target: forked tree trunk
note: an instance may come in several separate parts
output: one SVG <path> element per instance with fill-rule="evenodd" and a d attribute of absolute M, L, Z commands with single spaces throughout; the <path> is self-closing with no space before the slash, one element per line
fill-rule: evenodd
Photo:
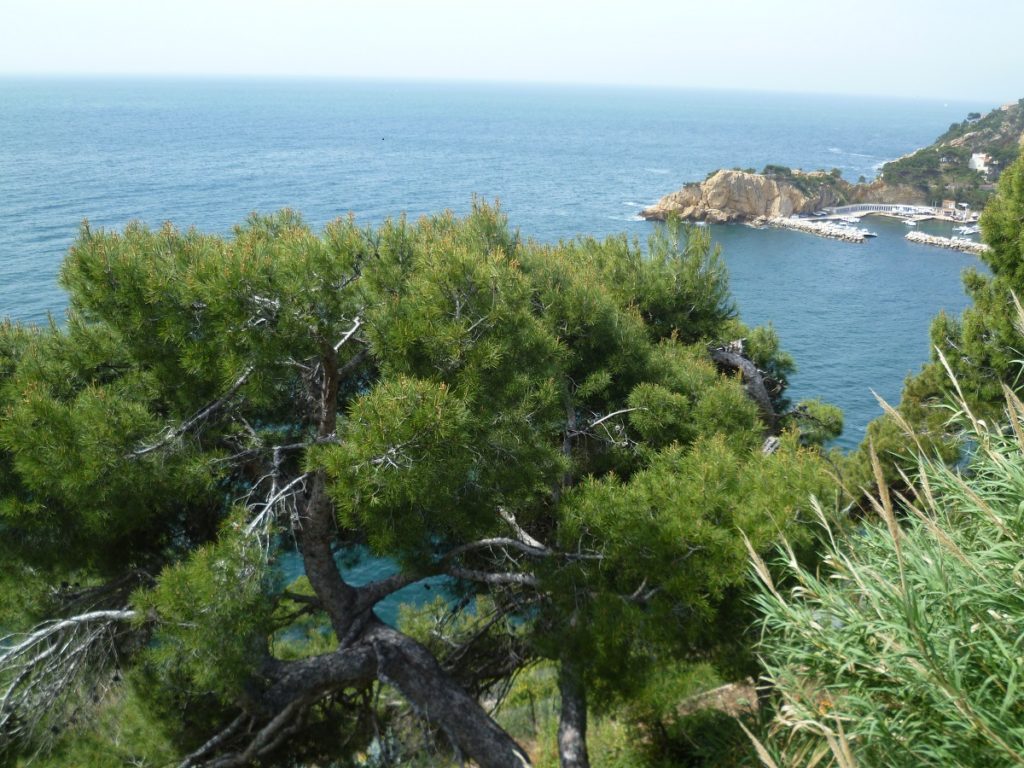
<path fill-rule="evenodd" d="M 576 666 L 572 662 L 564 661 L 560 664 L 559 677 L 559 687 L 561 698 L 561 708 L 558 732 L 558 743 L 561 768 L 589 768 L 589 760 L 586 743 L 587 713 L 585 686 Z"/>
<path fill-rule="evenodd" d="M 355 589 L 345 582 L 337 568 L 330 546 L 333 529 L 332 510 L 327 500 L 322 473 L 315 473 L 311 481 L 312 489 L 301 519 L 303 525 L 299 538 L 307 575 L 314 590 L 324 605 L 342 647 L 356 652 L 368 646 L 372 649 L 378 679 L 401 692 L 417 713 L 444 731 L 454 747 L 482 768 L 525 768 L 531 764 L 527 754 L 484 710 L 476 700 L 462 689 L 440 666 L 432 654 L 423 646 L 406 635 L 383 624 L 367 610 L 363 615 L 352 615 L 357 602 Z"/>
<path fill-rule="evenodd" d="M 482 768 L 528 768 L 531 762 L 523 749 L 486 713 L 477 700 L 464 691 L 441 667 L 428 649 L 408 636 L 383 624 L 371 612 L 372 606 L 359 606 L 358 591 L 344 580 L 337 566 L 331 546 L 336 534 L 334 509 L 327 492 L 325 473 L 321 470 L 311 474 L 305 505 L 298 517 L 297 534 L 307 577 L 330 619 L 339 643 L 339 654 L 344 657 L 347 650 L 355 659 L 344 665 L 334 664 L 347 670 L 351 667 L 358 674 L 365 674 L 366 655 L 370 656 L 378 680 L 396 688 L 419 714 L 444 731 L 454 747 Z M 323 367 L 318 436 L 325 439 L 335 433 L 337 418 L 338 362 L 336 349 L 325 345 L 321 362 Z M 317 691 L 316 681 L 309 686 L 314 695 Z M 335 661 L 329 653 L 323 662 Z M 303 672 L 316 672 L 315 667 Z"/>

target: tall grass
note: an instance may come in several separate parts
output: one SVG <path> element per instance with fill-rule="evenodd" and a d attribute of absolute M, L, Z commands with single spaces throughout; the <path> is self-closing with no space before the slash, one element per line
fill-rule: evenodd
<path fill-rule="evenodd" d="M 922 456 L 908 485 L 917 489 L 908 497 L 890 498 L 883 488 L 874 503 L 879 518 L 841 534 L 822 520 L 826 557 L 816 573 L 801 567 L 787 549 L 782 550 L 782 579 L 773 579 L 767 566 L 752 553 L 754 570 L 762 586 L 757 600 L 764 616 L 761 655 L 779 704 L 766 745 L 757 744 L 766 766 L 1008 766 L 1024 764 L 1024 404 L 1006 388 L 1008 427 L 1000 430 L 975 418 L 960 398 L 958 414 L 972 451 L 968 466 L 954 469 Z"/>

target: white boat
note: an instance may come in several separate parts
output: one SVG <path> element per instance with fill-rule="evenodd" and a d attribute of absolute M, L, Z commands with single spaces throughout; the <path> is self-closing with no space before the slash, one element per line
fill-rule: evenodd
<path fill-rule="evenodd" d="M 905 219 L 903 223 L 908 226 L 916 226 L 917 222 L 913 220 L 907 219 Z"/>

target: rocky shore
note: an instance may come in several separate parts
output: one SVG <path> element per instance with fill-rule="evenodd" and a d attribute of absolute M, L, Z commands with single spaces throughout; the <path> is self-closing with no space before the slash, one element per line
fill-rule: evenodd
<path fill-rule="evenodd" d="M 759 219 L 787 218 L 793 214 L 808 215 L 823 208 L 858 203 L 900 203 L 919 205 L 925 202 L 920 192 L 908 187 L 890 185 L 877 181 L 867 184 L 851 184 L 835 175 L 821 171 L 809 173 L 780 168 L 780 174 L 767 174 L 736 170 L 719 170 L 703 182 L 687 184 L 639 213 L 647 220 L 663 220 L 673 214 L 684 220 L 716 223 L 747 222 Z"/>
<path fill-rule="evenodd" d="M 914 242 L 927 245 L 947 248 L 977 255 L 981 255 L 990 249 L 989 245 L 960 237 L 947 238 L 931 235 L 916 231 L 905 234 L 905 239 Z"/>
<path fill-rule="evenodd" d="M 860 230 L 850 226 L 838 224 L 831 222 L 806 219 L 774 217 L 766 220 L 756 220 L 752 223 L 756 225 L 765 225 L 778 228 L 791 229 L 833 239 L 857 243 L 864 242 L 865 234 Z"/>

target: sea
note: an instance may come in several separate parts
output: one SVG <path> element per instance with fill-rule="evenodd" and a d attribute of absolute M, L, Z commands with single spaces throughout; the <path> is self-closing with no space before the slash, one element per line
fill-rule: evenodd
<path fill-rule="evenodd" d="M 132 220 L 226 233 L 251 212 L 295 208 L 315 227 L 349 213 L 368 225 L 404 213 L 412 218 L 445 210 L 466 213 L 474 197 L 500 202 L 512 225 L 527 237 L 546 242 L 624 232 L 644 243 L 656 225 L 639 219 L 638 210 L 668 193 L 721 167 L 760 168 L 770 163 L 806 169 L 837 168 L 850 181 L 874 178 L 881 164 L 931 142 L 953 122 L 996 104 L 761 92 L 485 84 L 272 80 L 74 79 L 0 79 L 0 315 L 32 324 L 62 318 L 67 298 L 55 281 L 61 261 L 84 218 L 94 227 L 120 228 Z M 866 219 L 880 237 L 858 245 L 795 232 L 715 225 L 712 237 L 722 248 L 741 316 L 748 324 L 772 324 L 799 366 L 789 391 L 795 400 L 816 397 L 843 407 L 847 426 L 837 445 L 848 449 L 860 442 L 867 422 L 880 412 L 874 393 L 896 403 L 903 379 L 929 357 L 928 324 L 940 309 L 957 314 L 966 306 L 960 272 L 979 263 L 974 256 L 905 242 L 900 222 Z M 936 224 L 924 230 L 949 234 Z"/>

